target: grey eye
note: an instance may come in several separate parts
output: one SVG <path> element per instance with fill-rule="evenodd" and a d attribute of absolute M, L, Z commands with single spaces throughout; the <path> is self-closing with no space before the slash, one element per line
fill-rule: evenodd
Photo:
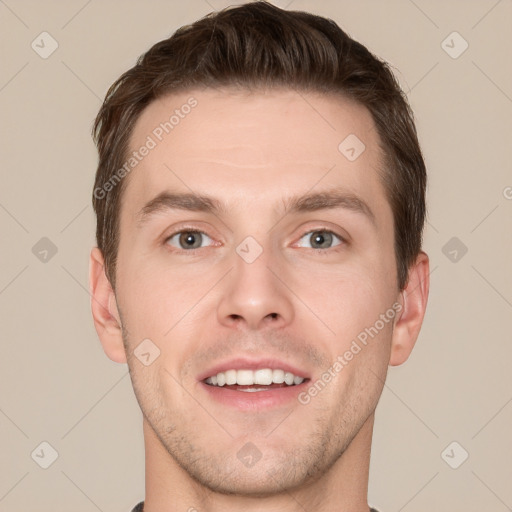
<path fill-rule="evenodd" d="M 168 244 L 179 249 L 186 250 L 201 248 L 203 243 L 206 241 L 213 241 L 206 234 L 199 231 L 184 230 L 174 234 L 167 239 Z"/>
<path fill-rule="evenodd" d="M 301 239 L 302 240 L 304 239 L 309 240 L 309 245 L 304 245 L 300 244 L 301 247 L 308 247 L 318 249 L 328 249 L 335 246 L 340 244 L 341 240 L 338 236 L 331 232 L 327 230 L 317 230 L 306 233 Z M 337 239 L 339 243 L 333 243 Z"/>

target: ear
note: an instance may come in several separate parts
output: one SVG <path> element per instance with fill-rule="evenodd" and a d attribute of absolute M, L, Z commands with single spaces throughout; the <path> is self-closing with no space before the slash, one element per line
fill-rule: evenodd
<path fill-rule="evenodd" d="M 402 308 L 395 318 L 390 358 L 389 365 L 394 366 L 402 364 L 407 360 L 413 348 L 419 334 L 425 313 L 428 299 L 429 289 L 429 260 L 428 256 L 425 252 L 421 251 L 414 264 L 409 268 L 408 281 L 398 300 Z"/>
<path fill-rule="evenodd" d="M 90 254 L 89 277 L 89 284 L 91 299 L 91 305 L 92 313 L 96 330 L 104 350 L 108 357 L 112 360 L 119 363 L 126 363 L 126 355 L 123 343 L 120 317 L 114 292 L 108 279 L 105 272 L 104 259 L 100 249 L 94 246 Z"/>

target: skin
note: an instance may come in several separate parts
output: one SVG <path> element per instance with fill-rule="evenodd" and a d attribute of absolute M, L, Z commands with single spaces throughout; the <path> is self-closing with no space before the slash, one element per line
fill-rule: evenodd
<path fill-rule="evenodd" d="M 128 364 L 136 396 L 142 410 L 146 456 L 146 512 L 189 510 L 191 506 L 200 511 L 368 511 L 367 496 L 369 459 L 375 409 L 390 365 L 399 365 L 407 359 L 417 338 L 426 308 L 429 286 L 429 257 L 422 251 L 410 271 L 406 289 L 398 290 L 392 213 L 379 177 L 382 156 L 373 120 L 366 109 L 343 98 L 292 91 L 252 92 L 207 89 L 172 95 L 149 104 L 135 125 L 130 146 L 138 149 L 156 126 L 193 96 L 199 104 L 130 173 L 122 202 L 116 289 L 114 293 L 106 276 L 101 251 L 93 247 L 90 259 L 90 284 L 94 322 L 104 350 L 113 361 Z M 402 309 L 306 406 L 294 400 L 284 406 L 245 412 L 212 400 L 197 379 L 198 374 L 230 356 L 276 357 L 306 371 L 314 382 L 350 347 L 353 340 L 397 302 Z M 284 214 L 284 202 L 288 197 L 335 188 L 361 197 L 374 213 L 374 223 L 361 213 L 344 208 Z M 162 191 L 191 192 L 215 197 L 224 205 L 221 213 L 163 210 L 137 228 L 138 211 Z M 179 235 L 166 241 L 174 232 L 194 228 L 208 235 L 194 254 L 179 244 Z M 355 133 L 367 149 L 351 163 L 337 148 L 346 135 Z M 160 349 L 160 356 L 149 366 L 142 365 L 133 351 L 147 337 Z M 248 236 L 254 237 L 264 252 L 248 265 L 234 249 Z M 250 468 L 241 463 L 236 453 L 250 441 L 261 452 L 261 459 Z M 319 249 L 311 233 L 328 229 L 340 236 Z"/>

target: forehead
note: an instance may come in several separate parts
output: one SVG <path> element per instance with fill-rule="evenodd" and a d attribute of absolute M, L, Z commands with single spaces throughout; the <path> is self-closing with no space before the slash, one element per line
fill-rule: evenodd
<path fill-rule="evenodd" d="M 145 146 L 151 148 L 139 159 L 129 175 L 123 205 L 131 218 L 144 203 L 164 190 L 173 190 L 211 195 L 235 202 L 245 202 L 249 191 L 255 200 L 264 198 L 275 202 L 286 196 L 317 188 L 342 185 L 349 192 L 364 196 L 377 207 L 386 207 L 385 194 L 378 177 L 381 160 L 379 140 L 372 117 L 366 108 L 343 97 L 283 90 L 251 92 L 229 89 L 221 90 L 205 89 L 172 94 L 154 101 L 144 110 L 136 123 L 130 139 L 130 152 L 137 151 Z"/>

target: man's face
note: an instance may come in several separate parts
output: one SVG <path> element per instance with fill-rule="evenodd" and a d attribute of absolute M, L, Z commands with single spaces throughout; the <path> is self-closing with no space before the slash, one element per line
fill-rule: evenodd
<path fill-rule="evenodd" d="M 151 103 L 138 120 L 131 138 L 132 151 L 147 143 L 149 134 L 157 144 L 129 175 L 121 210 L 116 296 L 133 386 L 145 418 L 146 441 L 154 453 L 169 453 L 181 467 L 205 486 L 223 492 L 263 493 L 296 486 L 324 475 L 357 434 L 370 436 L 373 416 L 389 362 L 393 321 L 378 321 L 400 297 L 397 281 L 392 212 L 378 175 L 382 157 L 374 124 L 366 108 L 339 98 L 286 91 L 253 94 L 208 90 L 177 94 Z M 209 196 L 220 208 L 191 211 L 192 201 L 181 201 L 182 208 L 142 208 L 163 193 Z M 159 141 L 153 131 L 193 96 L 198 103 Z M 361 147 L 337 147 L 351 133 L 364 143 L 366 149 L 354 160 Z M 326 201 L 326 196 L 292 204 L 293 198 L 324 193 L 345 196 L 340 201 Z M 161 354 L 147 367 L 133 353 L 146 338 L 147 360 Z M 281 382 L 284 371 L 306 380 L 293 386 Z M 236 377 L 260 384 L 218 386 Z M 206 379 L 220 373 L 215 387 Z M 264 383 L 269 377 L 278 381 L 270 386 Z M 307 391 L 317 382 L 317 393 Z"/>

